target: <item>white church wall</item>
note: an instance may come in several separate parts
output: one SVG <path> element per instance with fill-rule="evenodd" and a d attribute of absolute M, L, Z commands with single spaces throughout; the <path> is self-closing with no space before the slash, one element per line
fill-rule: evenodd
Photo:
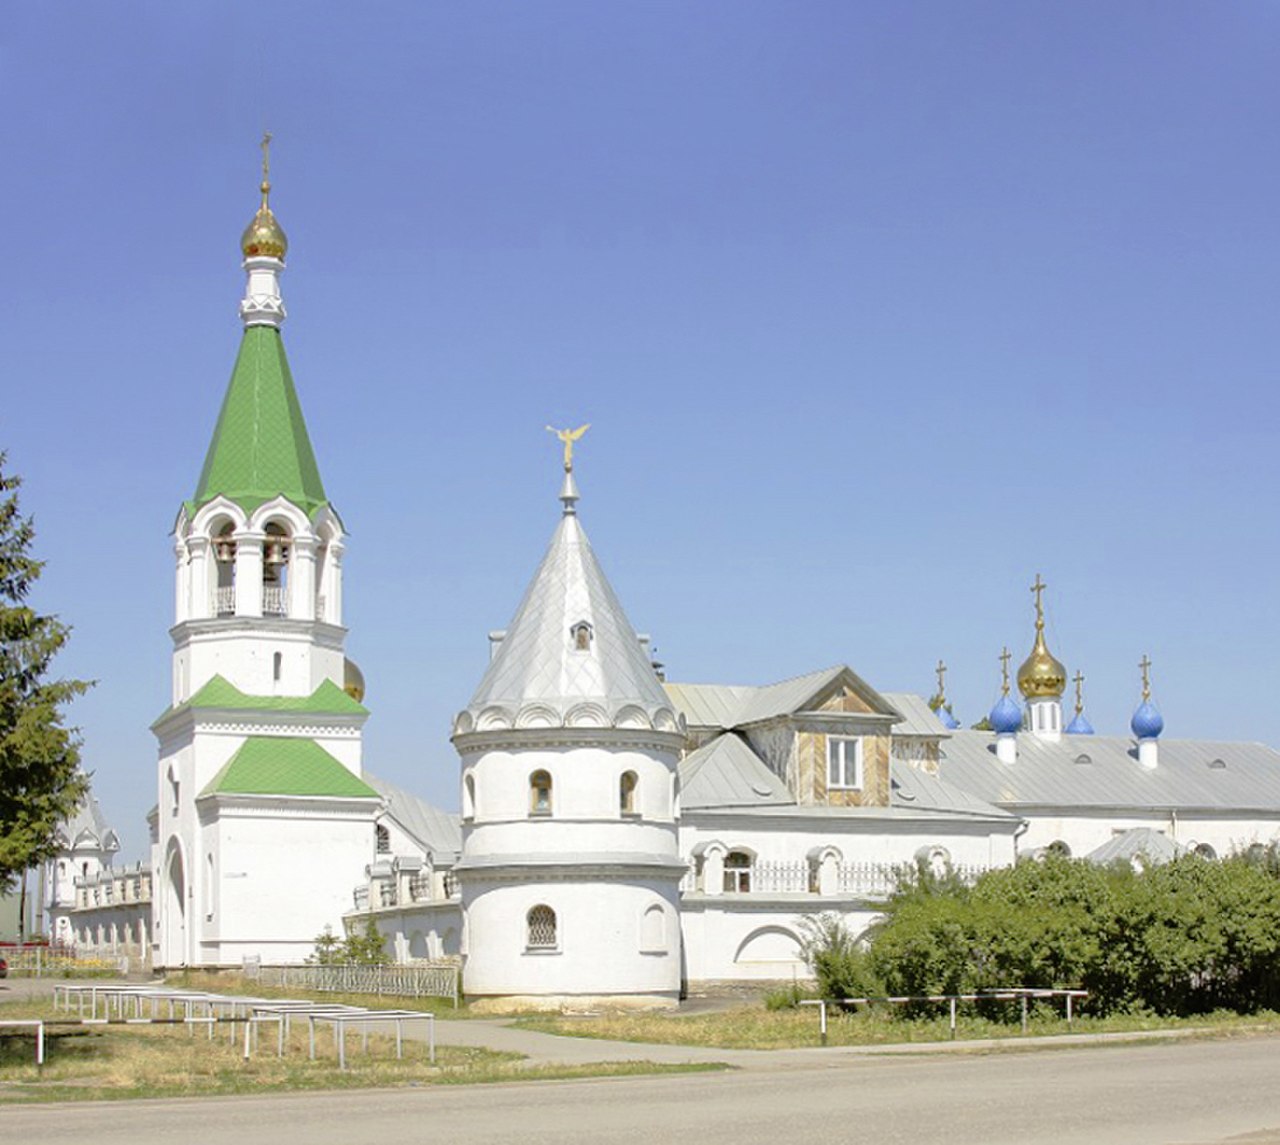
<path fill-rule="evenodd" d="M 602 886 L 601 880 L 566 873 L 560 878 L 539 883 L 483 881 L 471 875 L 464 883 L 463 900 L 467 919 L 464 980 L 467 996 L 543 997 L 547 999 L 601 997 L 663 998 L 675 1001 L 680 985 L 680 932 L 673 881 L 619 877 Z M 530 912 L 539 907 L 551 908 L 555 919 L 554 940 L 530 932 Z"/>
<path fill-rule="evenodd" d="M 364 867 L 371 848 L 373 807 L 339 800 L 277 800 L 274 805 L 220 798 L 217 820 L 209 829 L 200 861 L 203 874 L 209 853 L 214 856 L 212 875 L 216 888 L 211 910 L 201 894 L 199 919 L 206 927 L 199 948 L 202 963 L 237 964 L 247 955 L 259 956 L 265 964 L 299 962 L 314 951 L 315 938 L 327 925 L 340 934 L 343 915 L 350 909 L 352 876 Z"/>
<path fill-rule="evenodd" d="M 687 900 L 682 904 L 686 980 L 690 990 L 696 993 L 701 983 L 808 980 L 812 975 L 799 954 L 803 933 L 800 921 L 805 915 L 833 911 L 841 916 L 853 935 L 861 935 L 879 915 L 874 906 L 838 904 L 828 901 L 751 901 L 744 896 L 732 898 Z"/>
<path fill-rule="evenodd" d="M 1119 833 L 1136 828 L 1147 828 L 1161 832 L 1182 846 L 1208 845 L 1219 859 L 1243 850 L 1255 843 L 1267 844 L 1280 839 L 1280 808 L 1274 817 L 1245 814 L 1232 816 L 1153 810 L 1146 812 L 1125 808 L 1112 812 L 1095 811 L 1082 813 L 1072 808 L 1024 810 L 1029 828 L 1017 843 L 1020 854 L 1057 844 L 1065 844 L 1072 857 L 1084 857 Z"/>

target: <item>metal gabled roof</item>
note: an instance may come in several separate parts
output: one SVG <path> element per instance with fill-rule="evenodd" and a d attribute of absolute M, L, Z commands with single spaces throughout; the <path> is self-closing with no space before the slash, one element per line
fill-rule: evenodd
<path fill-rule="evenodd" d="M 951 729 L 946 728 L 924 698 L 916 693 L 884 692 L 882 697 L 902 715 L 902 720 L 893 726 L 892 733 L 896 736 L 924 736 L 942 739 L 948 738 L 953 734 Z"/>
<path fill-rule="evenodd" d="M 490 727 L 637 726 L 676 732 L 676 715 L 646 652 L 598 562 L 575 513 L 566 511 L 495 655 L 464 712 L 455 720 L 455 733 Z M 590 627 L 587 648 L 578 650 L 573 630 L 583 622 Z"/>
<path fill-rule="evenodd" d="M 422 846 L 423 850 L 437 857 L 455 855 L 461 850 L 461 820 L 458 815 L 445 812 L 417 796 L 385 780 L 365 772 L 362 777 L 385 801 L 388 815 Z"/>
<path fill-rule="evenodd" d="M 810 710 L 809 705 L 828 688 L 843 679 L 849 683 L 877 714 L 898 714 L 884 697 L 844 665 L 838 665 L 764 686 L 689 684 L 668 681 L 665 685 L 668 694 L 692 726 L 730 728 L 740 727 Z"/>
<path fill-rule="evenodd" d="M 1119 861 L 1129 862 L 1143 860 L 1158 864 L 1170 861 L 1185 853 L 1186 849 L 1162 833 L 1151 828 L 1141 827 L 1127 830 L 1113 837 L 1086 856 L 1088 861 L 1103 866 Z"/>
<path fill-rule="evenodd" d="M 726 733 L 686 756 L 679 766 L 681 810 L 791 804 L 796 803 L 784 781 L 771 771 L 741 737 L 734 733 Z"/>
<path fill-rule="evenodd" d="M 684 715 L 689 726 L 700 728 L 728 728 L 734 726 L 734 717 L 743 704 L 757 689 L 751 686 L 707 684 L 691 684 L 667 682 L 663 685 L 671 700 Z"/>
<path fill-rule="evenodd" d="M 894 806 L 925 810 L 940 811 L 987 818 L 1014 819 L 1018 817 L 981 799 L 970 792 L 937 776 L 906 763 L 891 761 L 891 801 Z"/>
<path fill-rule="evenodd" d="M 1000 764 L 995 755 L 993 734 L 959 729 L 942 746 L 940 773 L 946 780 L 999 807 L 1086 808 L 1223 812 L 1234 811 L 1280 814 L 1280 752 L 1259 743 L 1192 740 L 1160 740 L 1157 766 L 1149 771 L 1139 765 L 1133 741 L 1125 737 L 1066 736 L 1055 744 L 1026 733 L 1017 736 L 1017 761 L 1011 765 Z"/>

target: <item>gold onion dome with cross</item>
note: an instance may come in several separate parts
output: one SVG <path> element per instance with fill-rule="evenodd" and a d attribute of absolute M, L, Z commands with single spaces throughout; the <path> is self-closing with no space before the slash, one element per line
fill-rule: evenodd
<path fill-rule="evenodd" d="M 286 253 L 288 244 L 284 231 L 277 221 L 269 205 L 270 184 L 269 179 L 269 146 L 271 137 L 268 132 L 261 145 L 263 152 L 263 178 L 260 188 L 262 196 L 261 205 L 242 235 L 241 247 L 244 257 L 270 257 L 283 260 Z"/>
<path fill-rule="evenodd" d="M 1017 681 L 1020 692 L 1028 700 L 1051 698 L 1060 698 L 1065 690 L 1067 680 L 1065 667 L 1048 649 L 1044 636 L 1044 618 L 1042 594 L 1046 586 L 1037 573 L 1036 582 L 1030 590 L 1035 594 L 1036 620 L 1036 634 L 1034 646 L 1030 654 L 1020 667 L 1017 674 Z"/>

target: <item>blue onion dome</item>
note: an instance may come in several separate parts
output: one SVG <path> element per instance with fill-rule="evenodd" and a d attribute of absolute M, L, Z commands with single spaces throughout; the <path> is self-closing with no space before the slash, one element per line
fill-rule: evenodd
<path fill-rule="evenodd" d="M 992 709 L 988 718 L 993 731 L 997 734 L 1011 734 L 1016 733 L 1022 728 L 1023 714 L 1020 706 L 1010 698 L 1009 694 L 1004 694 Z"/>
<path fill-rule="evenodd" d="M 938 708 L 935 714 L 944 727 L 950 730 L 954 730 L 960 727 L 960 722 L 947 707 L 943 706 Z"/>
<path fill-rule="evenodd" d="M 1082 712 L 1077 712 L 1064 730 L 1065 734 L 1074 735 L 1095 735 L 1095 730 L 1089 721 Z"/>
<path fill-rule="evenodd" d="M 1164 726 L 1163 719 L 1156 707 L 1148 700 L 1144 700 L 1134 712 L 1131 721 L 1131 728 L 1134 735 L 1139 739 L 1155 739 L 1162 733 Z"/>

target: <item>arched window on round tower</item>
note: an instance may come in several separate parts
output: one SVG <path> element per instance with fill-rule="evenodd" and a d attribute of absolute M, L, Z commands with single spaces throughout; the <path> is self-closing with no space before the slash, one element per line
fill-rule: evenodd
<path fill-rule="evenodd" d="M 463 791 L 463 818 L 469 820 L 474 818 L 476 802 L 476 788 L 474 774 L 469 772 L 464 776 Z"/>
<path fill-rule="evenodd" d="M 530 789 L 529 794 L 530 801 L 529 812 L 531 816 L 550 816 L 552 812 L 552 781 L 548 771 L 540 769 L 530 774 L 529 785 Z"/>
<path fill-rule="evenodd" d="M 527 915 L 527 930 L 526 945 L 528 950 L 554 950 L 558 948 L 558 926 L 556 914 L 552 908 L 544 904 L 539 904 L 530 909 Z"/>
<path fill-rule="evenodd" d="M 263 551 L 263 614 L 271 616 L 286 616 L 288 612 L 288 573 L 291 550 L 290 537 L 283 526 L 275 522 L 266 524 Z"/>
<path fill-rule="evenodd" d="M 236 609 L 235 590 L 237 543 L 234 538 L 234 525 L 227 521 L 214 536 L 213 550 L 216 572 L 214 595 L 214 615 L 219 616 L 234 616 Z"/>
<path fill-rule="evenodd" d="M 634 771 L 626 771 L 620 776 L 619 790 L 620 814 L 624 817 L 633 817 L 637 815 L 637 795 L 638 777 Z"/>
<path fill-rule="evenodd" d="M 570 633 L 573 650 L 580 652 L 587 652 L 591 649 L 593 633 L 591 624 L 583 619 L 571 626 Z"/>

